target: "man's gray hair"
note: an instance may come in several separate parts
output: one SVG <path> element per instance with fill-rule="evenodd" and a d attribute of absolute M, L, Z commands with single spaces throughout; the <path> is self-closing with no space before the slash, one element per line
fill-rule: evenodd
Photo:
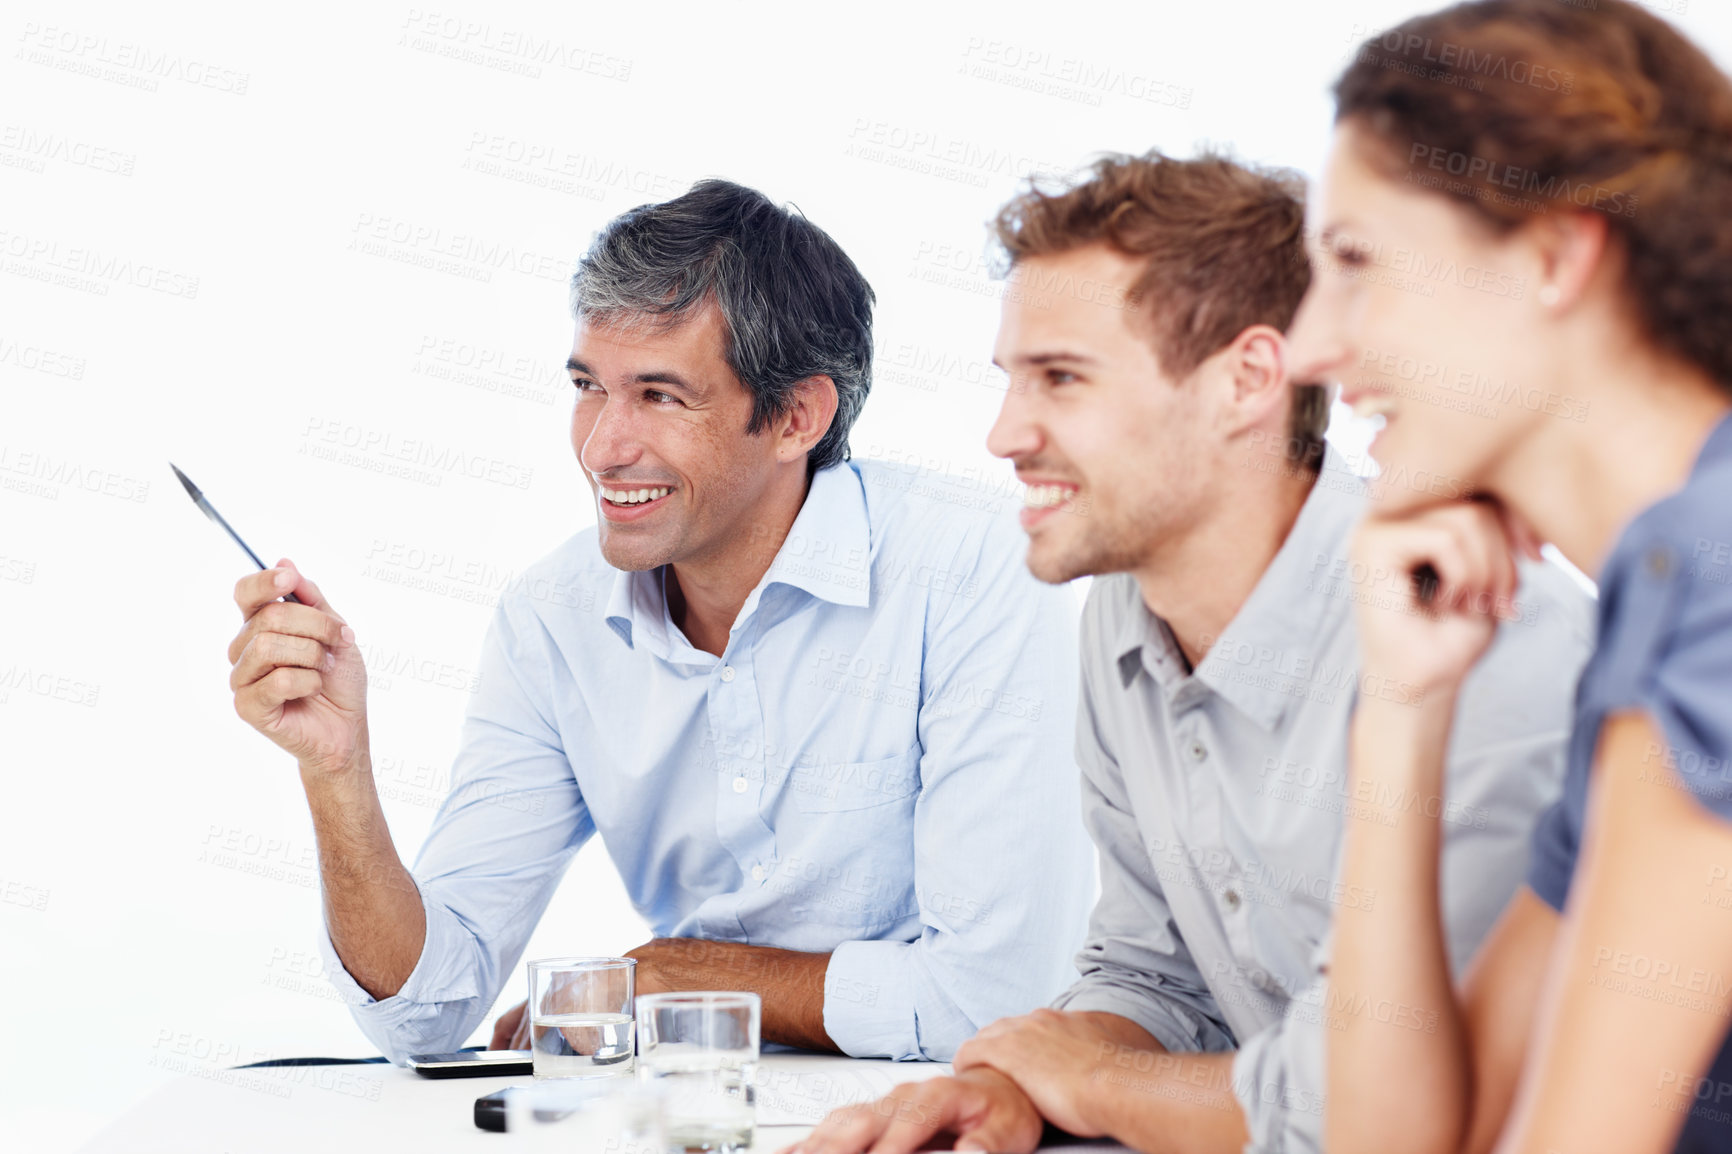
<path fill-rule="evenodd" d="M 761 193 L 728 181 L 703 180 L 679 198 L 630 210 L 606 224 L 580 262 L 570 284 L 573 315 L 605 323 L 643 319 L 673 327 L 713 299 L 726 329 L 724 358 L 754 400 L 747 433 L 758 434 L 790 408 L 798 381 L 823 374 L 834 382 L 838 406 L 829 428 L 809 453 L 808 474 L 849 458 L 848 434 L 869 392 L 872 366 L 871 312 L 876 296 L 857 267 L 830 236 L 796 211 L 780 208 Z"/>

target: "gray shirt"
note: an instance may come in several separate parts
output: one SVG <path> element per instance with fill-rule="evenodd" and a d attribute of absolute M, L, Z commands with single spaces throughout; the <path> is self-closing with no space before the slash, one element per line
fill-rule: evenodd
<path fill-rule="evenodd" d="M 1096 580 L 1084 610 L 1081 635 L 1082 689 L 1077 736 L 1085 820 L 1100 855 L 1101 893 L 1078 964 L 1082 978 L 1053 1004 L 1068 1010 L 1112 1012 L 1138 1022 L 1172 1052 L 1236 1050 L 1231 1088 L 1245 1111 L 1254 1151 L 1313 1151 L 1321 1149 L 1326 1021 L 1330 1011 L 1364 1012 L 1423 1029 L 1406 1007 L 1337 1007 L 1325 979 L 1330 916 L 1338 905 L 1370 907 L 1394 895 L 1340 883 L 1337 872 L 1343 818 L 1363 802 L 1348 781 L 1346 754 L 1350 714 L 1359 693 L 1413 701 L 1416 688 L 1359 676 L 1354 602 L 1394 596 L 1390 582 L 1357 571 L 1349 559 L 1350 537 L 1365 504 L 1364 487 L 1332 451 L 1291 532 L 1239 612 L 1194 673 L 1128 574 Z M 1522 880 L 1534 820 L 1558 794 L 1576 680 L 1593 642 L 1591 600 L 1553 564 L 1523 564 L 1519 621 L 1508 622 L 1463 686 L 1448 755 L 1446 797 L 1396 799 L 1440 815 L 1444 823 L 1442 899 L 1452 963 L 1459 974 Z"/>

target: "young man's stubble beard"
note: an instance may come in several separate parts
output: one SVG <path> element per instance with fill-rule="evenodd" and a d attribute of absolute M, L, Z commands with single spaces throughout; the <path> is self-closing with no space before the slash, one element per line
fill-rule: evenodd
<path fill-rule="evenodd" d="M 1060 510 L 1045 531 L 1046 540 L 1031 539 L 1028 560 L 1030 571 L 1037 579 L 1050 584 L 1060 584 L 1086 576 L 1098 576 L 1140 569 L 1148 558 L 1151 543 L 1159 530 L 1157 517 L 1151 509 L 1141 515 L 1113 510 L 1091 496 L 1087 513 Z"/>

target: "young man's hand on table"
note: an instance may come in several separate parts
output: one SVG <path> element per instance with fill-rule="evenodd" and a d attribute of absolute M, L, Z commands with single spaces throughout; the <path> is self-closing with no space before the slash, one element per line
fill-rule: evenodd
<path fill-rule="evenodd" d="M 1092 1109 L 1104 1085 L 1098 1074 L 1121 1050 L 1161 1050 L 1154 1038 L 1132 1021 L 1112 1013 L 1039 1011 L 994 1022 L 961 1047 L 955 1059 L 955 1076 L 903 1084 L 879 1101 L 835 1110 L 795 1149 L 801 1154 L 900 1154 L 919 1149 L 940 1135 L 955 1135 L 955 1149 L 1018 1153 L 1037 1149 L 1045 1119 L 1078 1137 L 1098 1137 L 1106 1132 Z"/>
<path fill-rule="evenodd" d="M 1043 1129 L 1041 1116 L 1031 1101 L 1011 1079 L 994 1069 L 981 1067 L 957 1075 L 904 1083 L 880 1100 L 834 1110 L 805 1138 L 780 1154 L 855 1154 L 870 1149 L 876 1154 L 906 1154 L 924 1148 L 939 1135 L 955 1135 L 955 1150 L 993 1151 L 999 1154 L 1027 1154 L 1037 1149 Z"/>

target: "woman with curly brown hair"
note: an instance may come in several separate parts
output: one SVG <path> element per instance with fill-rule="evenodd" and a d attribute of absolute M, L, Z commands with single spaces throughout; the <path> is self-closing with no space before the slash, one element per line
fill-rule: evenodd
<path fill-rule="evenodd" d="M 1338 379 L 1355 411 L 1384 421 L 1375 444 L 1381 499 L 1356 536 L 1365 571 L 1415 575 L 1395 606 L 1359 606 L 1364 669 L 1425 686 L 1420 705 L 1361 700 L 1350 737 L 1355 797 L 1372 799 L 1345 834 L 1343 882 L 1378 888 L 1375 906 L 1338 912 L 1331 966 L 1328 1149 L 1337 1152 L 1732 1150 L 1732 733 L 1732 208 L 1732 85 L 1704 54 L 1661 20 L 1623 0 L 1485 0 L 1414 19 L 1363 45 L 1338 82 L 1336 134 L 1316 215 L 1320 268 L 1294 329 L 1295 379 Z M 1421 807 L 1378 812 L 1381 799 L 1438 793 L 1459 683 L 1513 613 L 1514 557 L 1549 542 L 1600 584 L 1598 649 L 1580 679 L 1564 800 L 1538 826 L 1528 881 L 1458 987 L 1444 951 L 1438 895 L 1439 820 Z"/>

